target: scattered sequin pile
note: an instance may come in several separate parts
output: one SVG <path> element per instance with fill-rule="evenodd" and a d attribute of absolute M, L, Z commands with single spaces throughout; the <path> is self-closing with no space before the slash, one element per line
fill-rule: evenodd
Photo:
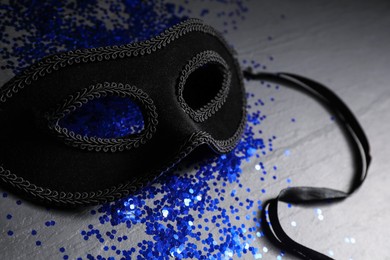
<path fill-rule="evenodd" d="M 132 42 L 146 40 L 160 33 L 165 29 L 189 17 L 196 17 L 205 18 L 212 13 L 224 21 L 222 33 L 227 33 L 231 30 L 237 30 L 239 21 L 245 20 L 245 15 L 248 11 L 244 1 L 239 0 L 227 1 L 215 1 L 222 6 L 231 5 L 230 11 L 221 11 L 217 8 L 213 10 L 204 7 L 197 13 L 186 7 L 190 0 L 186 0 L 181 4 L 175 4 L 162 0 L 122 0 L 118 1 L 110 0 L 99 1 L 95 0 L 78 1 L 66 0 L 53 0 L 47 1 L 41 0 L 25 1 L 10 1 L 6 3 L 0 3 L 0 70 L 10 70 L 15 74 L 20 72 L 25 68 L 44 57 L 62 51 L 68 51 L 78 49 L 127 44 Z"/>
<path fill-rule="evenodd" d="M 81 1 L 59 0 L 41 1 L 12 1 L 8 4 L 0 4 L 0 37 L 1 41 L 0 56 L 2 61 L 1 70 L 10 69 L 16 74 L 27 66 L 50 54 L 54 54 L 60 51 L 126 44 L 136 41 L 142 41 L 156 35 L 185 18 L 175 15 L 170 11 L 174 6 L 158 0 L 146 1 L 141 0 L 121 1 L 107 0 L 103 1 L 93 0 Z"/>
<path fill-rule="evenodd" d="M 91 225 L 80 233 L 85 240 L 93 240 L 102 243 L 103 250 L 127 259 L 136 256 L 140 259 L 168 259 L 172 257 L 180 259 L 230 259 L 233 255 L 242 256 L 246 254 L 259 258 L 269 250 L 265 246 L 261 252 L 257 244 L 253 245 L 253 241 L 263 236 L 260 230 L 261 223 L 258 215 L 261 208 L 262 201 L 250 199 L 251 189 L 243 186 L 241 180 L 243 173 L 242 167 L 244 163 L 252 159 L 260 160 L 267 152 L 272 151 L 272 144 L 276 137 L 274 136 L 265 141 L 261 138 L 256 138 L 253 128 L 267 118 L 256 111 L 248 115 L 248 123 L 242 140 L 234 151 L 227 154 L 205 159 L 202 163 L 180 167 L 186 169 L 177 169 L 161 177 L 156 184 L 145 188 L 135 195 L 98 208 L 100 226 L 98 229 Z M 125 249 L 122 244 L 128 239 L 128 235 L 123 235 L 126 227 L 129 231 L 141 224 L 149 238 L 139 241 L 138 245 Z M 275 180 L 276 176 L 269 173 L 264 163 L 259 162 L 261 169 L 258 173 L 252 171 L 245 174 L 256 174 L 258 181 L 270 181 Z M 98 230 L 105 225 L 111 225 L 114 229 L 102 235 Z M 242 194 L 242 190 L 248 195 L 245 199 L 237 195 Z M 248 95 L 248 99 L 254 98 L 254 95 Z M 267 190 L 259 187 L 264 194 Z M 111 247 L 105 246 L 108 240 Z M 256 106 L 260 106 L 260 102 L 255 102 Z M 270 169 L 276 171 L 276 165 Z"/>

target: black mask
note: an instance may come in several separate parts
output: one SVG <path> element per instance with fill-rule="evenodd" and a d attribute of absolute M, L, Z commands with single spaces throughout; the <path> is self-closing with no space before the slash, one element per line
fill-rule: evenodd
<path fill-rule="evenodd" d="M 129 194 L 147 181 L 168 170 L 198 146 L 206 144 L 216 152 L 223 153 L 232 150 L 240 139 L 246 120 L 244 89 L 240 69 L 229 46 L 213 28 L 195 19 L 190 19 L 175 26 L 148 41 L 121 46 L 82 50 L 58 54 L 45 58 L 8 82 L 0 90 L 0 127 L 1 144 L 0 151 L 2 180 L 18 190 L 48 202 L 73 205 L 103 203 Z M 110 122 L 96 123 L 99 119 L 99 110 L 103 105 L 117 114 L 118 122 L 113 115 Z M 115 132 L 107 124 L 120 126 Z M 129 118 L 123 122 L 123 117 Z"/>

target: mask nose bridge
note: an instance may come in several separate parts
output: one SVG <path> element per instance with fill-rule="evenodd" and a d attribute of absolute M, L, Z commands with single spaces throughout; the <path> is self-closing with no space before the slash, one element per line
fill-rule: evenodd
<path fill-rule="evenodd" d="M 178 50 L 171 49 L 167 50 L 162 50 L 159 54 L 158 58 L 160 62 L 154 62 L 150 64 L 150 70 L 153 71 L 149 79 L 145 78 L 148 83 L 148 88 L 149 94 L 155 103 L 157 108 L 158 118 L 159 123 L 157 127 L 164 131 L 164 135 L 168 138 L 176 138 L 185 139 L 189 137 L 193 134 L 202 131 L 202 126 L 193 120 L 190 116 L 183 108 L 179 101 L 179 94 L 178 89 L 180 81 L 180 78 L 185 67 L 194 54 L 192 53 L 185 55 L 175 55 Z M 178 57 L 175 59 L 172 57 Z"/>
<path fill-rule="evenodd" d="M 167 138 L 186 138 L 197 132 L 202 131 L 201 125 L 195 122 L 184 110 L 180 104 L 178 100 L 177 87 L 177 80 L 162 80 L 156 87 L 161 89 L 165 89 L 164 94 L 162 91 L 158 91 L 152 98 L 156 104 L 158 111 L 157 110 L 159 124 L 157 127 L 164 131 Z M 164 99 L 159 94 L 164 95 Z M 163 85 L 165 84 L 169 85 L 169 87 Z"/>

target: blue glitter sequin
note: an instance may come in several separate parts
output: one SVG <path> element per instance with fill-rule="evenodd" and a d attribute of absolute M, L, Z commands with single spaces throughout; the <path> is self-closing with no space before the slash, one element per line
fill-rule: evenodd
<path fill-rule="evenodd" d="M 130 99 L 116 96 L 109 96 L 96 99 L 94 99 L 85 104 L 59 121 L 60 126 L 83 136 L 106 138 L 117 138 L 140 133 L 144 128 L 144 121 L 140 107 Z"/>

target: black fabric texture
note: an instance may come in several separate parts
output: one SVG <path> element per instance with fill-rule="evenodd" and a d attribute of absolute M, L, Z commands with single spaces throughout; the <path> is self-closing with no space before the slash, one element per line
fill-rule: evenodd
<path fill-rule="evenodd" d="M 135 179 L 139 179 L 151 172 L 164 168 L 183 148 L 191 135 L 201 131 L 209 133 L 214 140 L 228 140 L 237 132 L 244 115 L 245 105 L 240 73 L 231 52 L 217 37 L 201 32 L 194 31 L 179 37 L 163 48 L 145 56 L 141 56 L 76 64 L 59 69 L 35 81 L 1 105 L 0 114 L 0 159 L 1 165 L 20 177 L 37 186 L 63 192 L 91 192 L 107 189 Z M 137 148 L 113 153 L 82 150 L 65 144 L 54 135 L 48 132 L 44 115 L 62 102 L 69 96 L 91 85 L 104 82 L 114 82 L 133 85 L 147 93 L 154 103 L 158 117 L 157 129 L 151 139 Z M 189 60 L 199 53 L 210 50 L 218 53 L 228 64 L 232 76 L 230 88 L 226 101 L 216 113 L 203 122 L 195 122 L 182 109 L 177 98 L 177 85 L 182 71 Z M 12 188 L 8 183 L 2 185 Z M 18 192 L 25 193 L 24 189 Z"/>

